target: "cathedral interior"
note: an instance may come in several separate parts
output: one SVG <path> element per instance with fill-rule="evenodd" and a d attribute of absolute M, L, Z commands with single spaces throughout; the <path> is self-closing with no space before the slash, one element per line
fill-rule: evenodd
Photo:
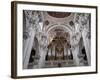
<path fill-rule="evenodd" d="M 23 10 L 23 69 L 29 69 L 44 68 L 48 68 L 67 67 L 71 67 L 86 66 L 90 66 L 91 64 L 91 43 L 91 24 L 90 26 L 91 21 L 90 20 L 91 16 L 89 13 L 63 12 L 44 11 L 27 10 Z"/>

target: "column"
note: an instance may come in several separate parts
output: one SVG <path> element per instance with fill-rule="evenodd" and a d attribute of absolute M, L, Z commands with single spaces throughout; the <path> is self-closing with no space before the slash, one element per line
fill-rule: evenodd
<path fill-rule="evenodd" d="M 67 56 L 67 52 L 66 45 L 64 45 L 64 56 Z"/>
<path fill-rule="evenodd" d="M 52 52 L 52 56 L 55 56 L 55 45 L 53 45 Z"/>
<path fill-rule="evenodd" d="M 39 51 L 40 57 L 38 67 L 39 68 L 41 68 L 45 66 L 45 59 L 47 51 L 47 50 L 42 47 L 39 48 L 40 53 Z"/>
<path fill-rule="evenodd" d="M 91 61 L 90 48 L 90 42 L 88 38 L 86 38 L 86 36 L 87 32 L 83 30 L 82 35 L 85 48 L 86 52 L 87 60 L 88 60 L 88 64 L 91 65 Z"/>
<path fill-rule="evenodd" d="M 66 55 L 70 56 L 71 55 L 70 51 L 70 47 L 68 50 L 68 54 Z"/>
<path fill-rule="evenodd" d="M 31 36 L 30 34 L 29 40 L 26 46 L 26 48 L 24 52 L 25 56 L 23 62 L 23 68 L 26 69 L 27 69 L 28 65 L 31 52 L 33 44 L 35 34 L 33 28 L 31 31 Z"/>
<path fill-rule="evenodd" d="M 46 33 L 41 33 L 41 34 L 39 42 L 39 53 L 40 57 L 38 65 L 39 68 L 41 68 L 45 66 L 45 61 L 47 50 L 47 38 L 45 34 Z"/>
<path fill-rule="evenodd" d="M 78 66 L 80 65 L 80 61 L 78 57 L 79 51 L 79 45 L 76 45 L 78 46 L 74 46 L 76 47 L 72 49 L 73 58 L 77 67 Z"/>
<path fill-rule="evenodd" d="M 51 56 L 51 48 L 49 46 L 48 55 L 49 56 Z"/>
<path fill-rule="evenodd" d="M 27 40 L 23 39 L 23 62 L 25 59 L 25 57 L 27 49 L 28 43 L 29 45 L 30 38 L 26 39 Z"/>

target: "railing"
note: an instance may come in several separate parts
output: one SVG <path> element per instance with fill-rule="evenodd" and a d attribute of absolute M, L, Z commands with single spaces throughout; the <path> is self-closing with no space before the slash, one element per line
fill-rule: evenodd
<path fill-rule="evenodd" d="M 75 64 L 73 60 L 61 60 L 59 61 L 45 61 L 45 67 L 70 67 L 75 66 Z"/>
<path fill-rule="evenodd" d="M 61 67 L 69 67 L 76 66 L 74 60 L 60 60 L 58 61 L 53 60 L 49 61 L 45 61 L 44 68 L 48 68 Z M 28 67 L 31 69 L 33 68 L 33 64 L 35 66 L 37 62 L 33 62 L 35 63 L 29 63 Z"/>

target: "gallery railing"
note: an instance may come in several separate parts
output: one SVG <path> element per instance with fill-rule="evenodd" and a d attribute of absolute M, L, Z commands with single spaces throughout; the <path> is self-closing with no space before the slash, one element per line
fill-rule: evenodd
<path fill-rule="evenodd" d="M 66 60 L 54 61 L 50 60 L 52 61 L 45 61 L 45 66 L 43 67 L 70 67 L 75 66 L 75 64 L 74 60 Z"/>

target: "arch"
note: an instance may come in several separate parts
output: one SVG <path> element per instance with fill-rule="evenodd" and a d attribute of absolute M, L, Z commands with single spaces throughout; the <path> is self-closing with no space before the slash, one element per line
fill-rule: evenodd
<path fill-rule="evenodd" d="M 64 30 L 64 31 L 69 33 L 71 35 L 72 34 L 72 30 L 71 30 L 70 26 L 66 25 L 67 26 L 63 25 L 55 25 L 51 27 L 47 30 L 47 34 L 52 30 L 59 29 Z"/>

